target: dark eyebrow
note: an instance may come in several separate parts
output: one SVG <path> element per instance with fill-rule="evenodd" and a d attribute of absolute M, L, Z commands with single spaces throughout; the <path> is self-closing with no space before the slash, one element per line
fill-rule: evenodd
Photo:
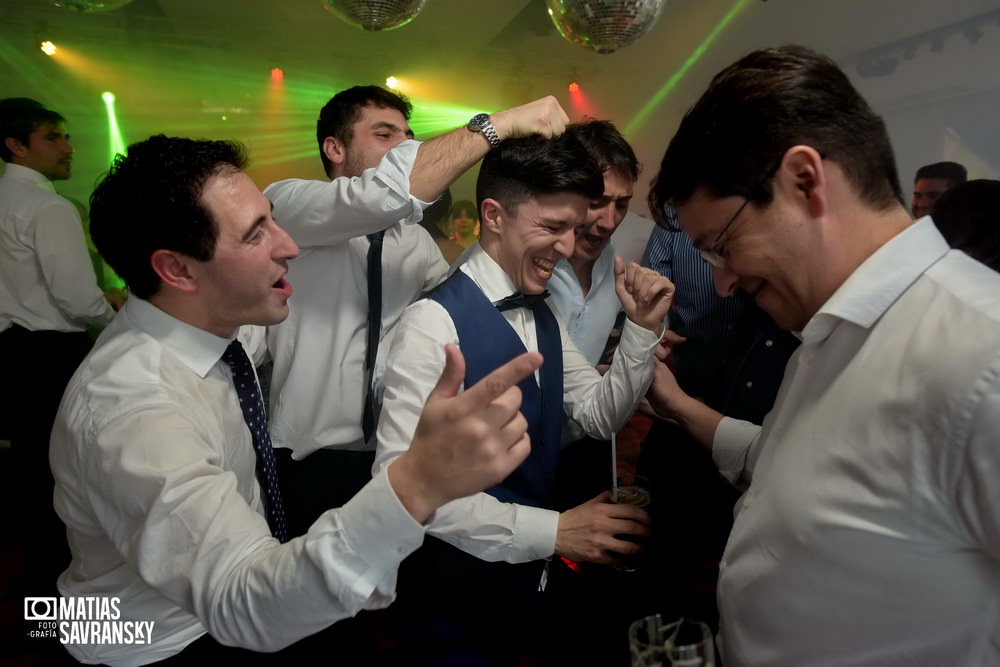
<path fill-rule="evenodd" d="M 266 216 L 259 216 L 243 235 L 241 239 L 242 242 L 247 242 L 255 235 L 257 231 L 266 221 Z"/>

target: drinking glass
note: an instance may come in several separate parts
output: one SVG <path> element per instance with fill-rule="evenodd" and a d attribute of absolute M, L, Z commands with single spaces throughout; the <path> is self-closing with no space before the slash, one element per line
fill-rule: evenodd
<path fill-rule="evenodd" d="M 702 622 L 683 618 L 666 624 L 660 615 L 656 614 L 636 620 L 629 626 L 628 633 L 632 667 L 715 667 L 714 643 L 710 629 Z"/>
<path fill-rule="evenodd" d="M 612 501 L 616 503 L 629 504 L 642 508 L 648 506 L 651 501 L 651 489 L 649 481 L 643 476 L 632 473 L 623 473 L 616 476 L 616 483 L 612 491 Z M 628 556 L 616 553 L 617 558 L 630 562 L 614 566 L 618 570 L 624 572 L 638 572 L 637 556 Z M 635 542 L 640 542 L 642 538 L 626 535 L 616 535 L 620 539 Z"/>

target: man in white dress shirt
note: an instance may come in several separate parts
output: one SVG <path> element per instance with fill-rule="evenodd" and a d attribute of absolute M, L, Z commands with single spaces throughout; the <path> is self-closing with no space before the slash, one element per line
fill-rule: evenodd
<path fill-rule="evenodd" d="M 832 60 L 800 46 L 756 51 L 720 72 L 682 121 L 665 154 L 650 199 L 655 212 L 672 200 L 679 222 L 711 265 L 718 292 L 747 291 L 781 327 L 797 332 L 803 343 L 790 358 L 775 405 L 761 426 L 726 418 L 679 392 L 665 366 L 658 366 L 654 406 L 681 422 L 709 448 L 722 474 L 745 489 L 719 570 L 720 646 L 726 667 L 746 665 L 1000 665 L 1000 276 L 959 251 L 951 250 L 928 217 L 913 222 L 906 208 L 886 127 Z"/>
<path fill-rule="evenodd" d="M 485 155 L 492 143 L 506 138 L 536 133 L 547 136 L 561 132 L 568 119 L 553 97 L 477 119 L 476 132 L 464 127 L 426 142 L 415 142 L 408 121 L 412 105 L 398 93 L 374 86 L 359 86 L 337 93 L 320 111 L 316 136 L 328 181 L 291 179 L 272 184 L 264 190 L 274 206 L 274 215 L 303 250 L 289 266 L 289 278 L 298 288 L 287 321 L 268 330 L 268 344 L 274 363 L 270 392 L 271 426 L 293 534 L 301 533 L 326 509 L 344 504 L 370 478 L 375 446 L 373 437 L 384 348 L 380 344 L 408 305 L 445 277 L 448 268 L 433 238 L 418 224 L 428 203 L 434 201 L 455 179 Z M 381 243 L 381 328 L 369 342 L 369 269 L 370 237 L 382 232 Z"/>
<path fill-rule="evenodd" d="M 589 204 L 603 194 L 602 173 L 576 140 L 566 135 L 551 139 L 534 137 L 505 141 L 483 158 L 477 185 L 482 224 L 481 237 L 459 269 L 442 286 L 406 310 L 391 343 L 385 378 L 385 401 L 379 426 L 376 470 L 381 470 L 407 450 L 416 420 L 444 360 L 443 344 L 458 344 L 466 356 L 467 385 L 524 349 L 541 351 L 545 360 L 540 372 L 520 385 L 532 440 L 532 455 L 510 476 L 494 488 L 440 508 L 428 530 L 436 538 L 408 562 L 400 581 L 401 611 L 411 610 L 406 635 L 435 660 L 469 653 L 478 659 L 505 662 L 535 651 L 545 632 L 539 617 L 546 559 L 555 554 L 576 561 L 614 563 L 616 553 L 636 554 L 640 546 L 620 537 L 648 535 L 648 515 L 638 507 L 610 504 L 607 492 L 562 513 L 553 509 L 554 475 L 564 408 L 590 435 L 607 438 L 630 417 L 648 386 L 662 325 L 672 294 L 672 285 L 656 272 L 615 262 L 616 290 L 628 317 L 611 369 L 601 377 L 542 301 L 556 262 L 572 255 L 577 231 L 585 224 Z M 495 638 L 498 627 L 504 627 L 502 643 Z"/>
<path fill-rule="evenodd" d="M 79 214 L 74 206 L 56 193 L 52 182 L 71 178 L 73 153 L 62 115 L 27 97 L 0 99 L 0 156 L 7 165 L 0 181 L 0 360 L 5 373 L 0 388 L 0 420 L 6 432 L 0 435 L 11 441 L 18 498 L 34 510 L 23 523 L 28 573 L 23 582 L 26 594 L 39 595 L 54 591 L 55 579 L 69 561 L 61 524 L 52 509 L 52 478 L 48 466 L 48 436 L 66 383 L 91 346 L 87 329 L 104 327 L 115 313 L 97 285 Z"/>
<path fill-rule="evenodd" d="M 242 358 L 240 340 L 253 356 L 263 355 L 263 329 L 242 324 L 271 325 L 286 317 L 291 287 L 284 274 L 298 247 L 271 216 L 271 205 L 245 173 L 242 147 L 228 142 L 168 138 L 161 135 L 130 146 L 127 157 L 119 157 L 92 197 L 92 235 L 103 256 L 128 285 L 132 297 L 69 382 L 52 436 L 51 463 L 56 480 L 55 507 L 65 523 L 74 560 L 58 581 L 63 596 L 104 600 L 119 611 L 115 622 L 144 630 L 135 642 L 70 641 L 66 648 L 81 661 L 133 666 L 166 659 L 185 665 L 223 658 L 256 665 L 268 658 L 253 651 L 273 652 L 368 608 L 384 607 L 392 600 L 398 563 L 422 543 L 426 523 L 441 504 L 496 483 L 523 460 L 530 448 L 515 384 L 541 363 L 537 355 L 524 355 L 473 389 L 456 396 L 465 368 L 458 349 L 448 348 L 448 365 L 415 432 L 411 451 L 368 484 L 345 507 L 324 513 L 306 534 L 283 544 L 279 521 L 273 537 L 269 522 L 281 503 L 268 472 L 266 425 L 252 436 L 243 412 L 259 400 L 234 387 L 236 377 L 247 390 L 257 385 L 248 360 L 241 376 L 231 369 L 230 353 Z M 365 657 L 331 645 L 341 659 L 352 663 Z M 299 663 L 303 657 L 279 655 L 275 664 Z"/>

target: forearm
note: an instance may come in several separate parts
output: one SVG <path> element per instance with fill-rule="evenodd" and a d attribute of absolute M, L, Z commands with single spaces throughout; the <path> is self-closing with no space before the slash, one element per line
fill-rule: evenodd
<path fill-rule="evenodd" d="M 427 202 L 434 201 L 462 174 L 473 166 L 486 155 L 490 147 L 486 137 L 462 127 L 446 134 L 422 143 L 416 155 L 410 175 L 410 192 L 414 197 Z"/>
<path fill-rule="evenodd" d="M 391 602 L 399 563 L 422 544 L 423 531 L 412 519 L 394 495 L 386 478 L 382 475 L 377 477 L 341 508 L 328 511 L 315 522 L 307 534 L 284 545 L 268 540 L 250 546 L 246 556 L 216 588 L 218 593 L 211 598 L 194 598 L 200 605 L 196 612 L 211 634 L 222 643 L 265 651 L 279 649 L 365 609 L 385 607 Z"/>
<path fill-rule="evenodd" d="M 621 338 L 608 371 L 602 376 L 589 366 L 581 353 L 565 349 L 564 356 L 565 407 L 568 413 L 592 437 L 606 439 L 622 427 L 633 414 L 650 384 L 653 372 L 654 352 L 659 339 L 653 332 L 626 321 Z"/>
<path fill-rule="evenodd" d="M 365 170 L 361 176 L 353 178 L 341 177 L 328 182 L 296 179 L 290 179 L 269 185 L 264 191 L 274 206 L 273 216 L 301 247 L 330 245 L 383 230 L 400 221 L 417 222 L 422 218 L 422 204 L 409 191 L 409 181 L 415 157 L 421 144 L 408 140 L 389 151 L 376 168 Z"/>
<path fill-rule="evenodd" d="M 684 394 L 675 400 L 667 414 L 662 414 L 657 410 L 658 414 L 673 420 L 699 444 L 711 453 L 715 433 L 723 415 L 695 398 Z"/>

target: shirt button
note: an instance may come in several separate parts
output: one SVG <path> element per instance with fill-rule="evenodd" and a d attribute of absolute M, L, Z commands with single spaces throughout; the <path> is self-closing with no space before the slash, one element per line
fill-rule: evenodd
<path fill-rule="evenodd" d="M 753 382 L 751 381 L 747 381 L 746 383 L 746 387 L 749 388 L 751 388 L 753 384 Z"/>
<path fill-rule="evenodd" d="M 765 342 L 765 346 L 767 347 L 771 347 L 773 346 L 773 342 L 771 339 L 767 339 Z"/>

